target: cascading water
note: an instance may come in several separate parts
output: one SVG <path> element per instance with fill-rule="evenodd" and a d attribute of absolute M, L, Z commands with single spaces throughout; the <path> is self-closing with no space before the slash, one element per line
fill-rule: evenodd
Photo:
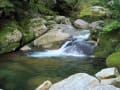
<path fill-rule="evenodd" d="M 37 57 L 41 58 L 46 57 L 54 57 L 69 56 L 84 57 L 88 55 L 92 54 L 93 51 L 95 47 L 95 43 L 93 42 L 88 41 L 87 39 L 88 39 L 90 35 L 90 31 L 88 30 L 84 30 L 82 31 L 81 31 L 79 36 L 73 36 L 73 37 L 68 39 L 59 49 L 55 50 L 47 50 L 43 52 L 33 52 L 29 54 L 28 55 L 28 56 L 33 57 Z"/>

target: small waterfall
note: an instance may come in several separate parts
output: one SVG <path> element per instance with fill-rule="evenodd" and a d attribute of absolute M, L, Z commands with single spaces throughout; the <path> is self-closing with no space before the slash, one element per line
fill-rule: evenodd
<path fill-rule="evenodd" d="M 43 52 L 33 52 L 30 54 L 28 54 L 28 56 L 33 57 L 42 57 L 40 58 L 47 57 L 55 57 L 68 56 L 83 57 L 84 57 L 88 55 L 92 54 L 95 47 L 95 43 L 87 41 L 88 37 L 89 39 L 90 34 L 91 33 L 87 31 L 89 30 L 85 30 L 81 31 L 81 32 L 79 36 L 73 36 L 73 37 L 68 39 L 59 49 L 55 50 L 47 50 Z"/>

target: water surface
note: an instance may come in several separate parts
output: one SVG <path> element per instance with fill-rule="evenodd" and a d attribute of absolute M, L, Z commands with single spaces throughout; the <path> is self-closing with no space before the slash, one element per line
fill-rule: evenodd
<path fill-rule="evenodd" d="M 92 75 L 93 75 L 100 69 L 105 67 L 104 63 L 104 59 L 94 60 L 90 58 L 70 57 L 72 56 L 64 57 L 58 57 L 38 58 L 26 57 L 25 54 L 15 52 L 17 53 L 14 53 L 3 55 L 0 56 L 0 88 L 2 88 L 5 90 L 35 90 L 35 88 L 43 82 L 43 81 L 48 80 L 52 81 L 54 83 L 71 75 L 77 73 L 88 73 Z"/>

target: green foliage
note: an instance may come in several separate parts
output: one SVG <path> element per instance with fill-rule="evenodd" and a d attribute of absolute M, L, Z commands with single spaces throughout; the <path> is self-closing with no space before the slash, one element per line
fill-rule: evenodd
<path fill-rule="evenodd" d="M 111 31 L 120 29 L 120 22 L 115 20 L 111 22 L 103 27 L 103 32 L 110 32 Z"/>
<path fill-rule="evenodd" d="M 106 61 L 107 65 L 109 66 L 116 67 L 120 69 L 120 52 L 115 52 L 117 53 L 114 53 L 109 56 L 108 57 Z"/>

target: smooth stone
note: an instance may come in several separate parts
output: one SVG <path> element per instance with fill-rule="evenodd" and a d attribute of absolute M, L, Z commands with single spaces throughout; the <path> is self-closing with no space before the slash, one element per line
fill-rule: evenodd
<path fill-rule="evenodd" d="M 85 73 L 79 73 L 75 74 L 59 82 L 52 85 L 49 90 L 90 90 L 91 88 L 95 88 L 94 87 L 99 85 L 99 83 L 100 85 L 99 80 L 96 79 L 96 78 Z"/>
<path fill-rule="evenodd" d="M 34 90 L 49 90 L 50 86 L 52 85 L 51 81 L 47 80 L 48 81 L 45 81 L 39 86 Z"/>
<path fill-rule="evenodd" d="M 113 67 L 111 68 L 107 68 L 103 69 L 94 75 L 99 79 L 104 79 L 113 77 L 117 77 L 119 74 L 118 70 L 116 69 L 118 68 Z"/>
<path fill-rule="evenodd" d="M 19 50 L 24 51 L 28 51 L 32 49 L 30 47 L 26 45 L 27 46 L 24 46 Z"/>
<path fill-rule="evenodd" d="M 78 19 L 74 21 L 74 26 L 80 29 L 89 29 L 89 23 L 81 19 Z"/>

